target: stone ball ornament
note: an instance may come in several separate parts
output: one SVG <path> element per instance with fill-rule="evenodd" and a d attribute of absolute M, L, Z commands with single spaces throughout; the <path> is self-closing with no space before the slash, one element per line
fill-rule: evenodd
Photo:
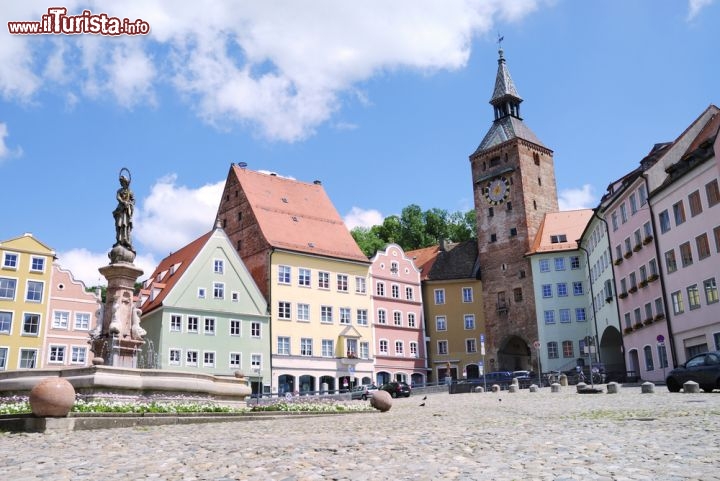
<path fill-rule="evenodd" d="M 375 391 L 370 399 L 371 406 L 378 410 L 382 412 L 386 412 L 390 410 L 392 406 L 392 399 L 391 395 L 387 391 L 381 390 Z"/>
<path fill-rule="evenodd" d="M 31 408 L 33 414 L 38 417 L 65 417 L 70 411 L 75 402 L 75 392 L 74 388 L 70 382 L 63 378 L 55 377 L 57 378 L 47 378 L 37 383 L 32 389 L 29 396 L 29 401 Z"/>

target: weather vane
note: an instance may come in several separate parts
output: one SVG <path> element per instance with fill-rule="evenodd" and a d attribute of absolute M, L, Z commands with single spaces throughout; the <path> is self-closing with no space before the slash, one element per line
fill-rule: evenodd
<path fill-rule="evenodd" d="M 502 49 L 502 41 L 504 40 L 504 36 L 501 36 L 498 32 L 497 38 L 498 36 L 497 41 L 499 49 Z"/>

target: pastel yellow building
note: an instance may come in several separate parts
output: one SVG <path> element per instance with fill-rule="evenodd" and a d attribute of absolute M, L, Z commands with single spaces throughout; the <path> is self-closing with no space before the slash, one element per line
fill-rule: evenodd
<path fill-rule="evenodd" d="M 19 237 L 0 242 L 0 370 L 26 369 L 40 367 L 42 360 L 43 335 L 48 313 L 49 288 L 52 274 L 52 265 L 56 252 L 27 233 Z"/>

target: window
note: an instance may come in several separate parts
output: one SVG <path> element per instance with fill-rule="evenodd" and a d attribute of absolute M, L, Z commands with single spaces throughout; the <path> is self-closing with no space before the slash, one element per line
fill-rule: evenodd
<path fill-rule="evenodd" d="M 338 292 L 348 292 L 348 276 L 344 274 L 337 274 L 337 288 Z"/>
<path fill-rule="evenodd" d="M 635 249 L 639 249 L 642 244 L 642 236 L 640 230 L 641 229 L 636 229 L 633 234 L 634 238 Z"/>
<path fill-rule="evenodd" d="M 517 236 L 517 228 L 514 227 L 510 229 L 510 237 L 514 237 Z"/>
<path fill-rule="evenodd" d="M 665 259 L 667 272 L 668 274 L 676 271 L 677 269 L 677 264 L 675 255 L 674 250 L 670 250 L 666 252 L 665 253 Z"/>
<path fill-rule="evenodd" d="M 215 335 L 215 319 L 213 318 L 205 318 L 204 321 L 204 334 L 209 335 Z"/>
<path fill-rule="evenodd" d="M 436 330 L 439 331 L 446 331 L 447 329 L 447 321 L 445 316 L 436 316 Z"/>
<path fill-rule="evenodd" d="M 670 231 L 670 221 L 669 214 L 667 210 L 664 210 L 658 214 L 661 232 L 663 234 L 669 231 Z"/>
<path fill-rule="evenodd" d="M 623 202 L 620 206 L 620 211 L 621 221 L 623 224 L 627 222 L 628 217 L 627 215 L 627 211 L 626 204 Z"/>
<path fill-rule="evenodd" d="M 291 306 L 290 302 L 284 301 L 278 301 L 278 319 L 291 320 Z"/>
<path fill-rule="evenodd" d="M 204 351 L 203 354 L 203 367 L 214 367 L 215 365 L 215 352 L 209 351 Z"/>
<path fill-rule="evenodd" d="M 223 274 L 224 272 L 224 261 L 221 259 L 215 259 L 213 263 L 213 272 L 217 274 Z"/>
<path fill-rule="evenodd" d="M 356 277 L 355 280 L 355 290 L 356 294 L 366 294 L 366 279 L 363 277 Z"/>
<path fill-rule="evenodd" d="M 658 298 L 656 298 L 654 302 L 655 304 L 655 310 L 657 315 L 664 314 L 664 305 L 662 297 Z"/>
<path fill-rule="evenodd" d="M 10 334 L 12 327 L 12 312 L 0 311 L 0 333 L 5 334 Z"/>
<path fill-rule="evenodd" d="M 655 258 L 654 258 L 650 260 L 648 264 L 651 277 L 652 276 L 657 276 L 658 274 L 657 262 Z"/>
<path fill-rule="evenodd" d="M 718 187 L 718 183 L 717 179 L 716 179 L 705 185 L 708 207 L 712 207 L 720 202 L 720 190 Z"/>
<path fill-rule="evenodd" d="M 65 360 L 65 346 L 55 346 L 51 345 L 49 348 L 48 363 L 54 363 L 63 364 Z"/>
<path fill-rule="evenodd" d="M 229 323 L 230 335 L 233 336 L 240 336 L 241 334 L 241 321 L 236 319 L 230 319 Z"/>
<path fill-rule="evenodd" d="M 630 289 L 634 291 L 635 290 L 637 290 L 637 285 L 636 274 L 635 272 L 631 272 L 629 276 L 630 284 Z"/>
<path fill-rule="evenodd" d="M 472 314 L 465 314 L 464 317 L 464 325 L 466 330 L 474 330 L 475 328 L 475 316 Z"/>
<path fill-rule="evenodd" d="M 435 303 L 436 305 L 440 305 L 445 303 L 445 293 L 444 289 L 435 289 L 434 292 L 434 297 Z"/>
<path fill-rule="evenodd" d="M 692 310 L 700 308 L 700 299 L 699 290 L 697 284 L 695 284 L 687 287 L 688 305 L 690 310 Z"/>
<path fill-rule="evenodd" d="M 675 223 L 676 226 L 680 225 L 686 221 L 684 206 L 683 201 L 679 201 L 679 202 L 673 205 L 673 211 Z"/>
<path fill-rule="evenodd" d="M 404 345 L 402 341 L 395 341 L 395 355 L 398 356 L 404 356 Z"/>
<path fill-rule="evenodd" d="M 490 236 L 490 241 L 491 243 L 495 243 L 497 240 L 497 235 L 494 233 L 493 232 Z"/>
<path fill-rule="evenodd" d="M 257 321 L 253 321 L 252 323 L 251 321 L 251 337 L 257 339 L 261 338 L 261 323 Z"/>
<path fill-rule="evenodd" d="M 74 329 L 79 330 L 89 330 L 90 326 L 90 313 L 76 312 L 75 314 Z"/>
<path fill-rule="evenodd" d="M 229 353 L 229 367 L 232 368 L 237 369 L 241 367 L 241 353 L 234 352 L 230 352 L 232 353 Z"/>
<path fill-rule="evenodd" d="M 619 244 L 615 246 L 616 251 L 615 255 L 617 259 L 622 259 L 623 255 L 622 250 L 622 246 Z"/>
<path fill-rule="evenodd" d="M 619 227 L 618 222 L 617 211 L 613 211 L 611 215 L 611 219 L 613 228 L 613 231 L 617 231 Z"/>
<path fill-rule="evenodd" d="M 646 283 L 647 283 L 647 267 L 643 265 L 644 266 L 640 266 L 639 270 L 640 276 L 640 280 L 641 284 Z"/>
<path fill-rule="evenodd" d="M 187 325 L 187 332 L 193 333 L 197 333 L 199 329 L 199 318 L 195 316 L 188 316 Z"/>
<path fill-rule="evenodd" d="M 391 287 L 391 294 L 392 298 L 399 299 L 400 297 L 400 293 L 399 295 L 400 290 L 398 285 L 394 284 Z"/>
<path fill-rule="evenodd" d="M 379 309 L 377 313 L 378 324 L 387 324 L 386 311 L 382 309 Z"/>
<path fill-rule="evenodd" d="M 625 325 L 627 328 L 631 328 L 632 326 L 631 314 L 629 312 L 624 314 Z"/>
<path fill-rule="evenodd" d="M 523 300 L 523 295 L 522 288 L 514 288 L 513 291 L 514 301 L 517 302 L 522 302 Z"/>
<path fill-rule="evenodd" d="M 312 350 L 312 339 L 310 338 L 301 338 L 300 349 L 300 355 L 303 356 L 311 356 L 313 355 Z"/>
<path fill-rule="evenodd" d="M 639 307 L 633 310 L 635 321 L 636 324 L 640 324 L 642 323 L 642 319 L 641 310 Z"/>
<path fill-rule="evenodd" d="M 329 273 L 327 272 L 318 272 L 318 288 L 323 289 L 329 289 Z"/>
<path fill-rule="evenodd" d="M 277 351 L 278 355 L 290 355 L 290 337 L 282 336 L 278 336 L 277 341 Z"/>
<path fill-rule="evenodd" d="M 380 340 L 379 343 L 379 353 L 381 354 L 385 354 L 385 356 L 388 352 L 388 341 L 386 340 Z"/>
<path fill-rule="evenodd" d="M 399 311 L 394 311 L 393 313 L 394 325 L 397 326 L 402 326 L 402 313 Z"/>
<path fill-rule="evenodd" d="M 201 287 L 199 287 L 197 293 L 198 291 L 198 298 L 203 299 L 206 297 L 206 289 Z"/>
<path fill-rule="evenodd" d="M 302 268 L 298 268 L 298 286 L 311 287 L 311 273 L 310 269 Z"/>
<path fill-rule="evenodd" d="M 627 282 L 624 278 L 620 280 L 620 290 L 621 294 L 627 295 Z"/>
<path fill-rule="evenodd" d="M 280 265 L 278 268 L 278 283 L 287 285 L 291 283 L 291 267 L 287 266 Z"/>
<path fill-rule="evenodd" d="M 322 339 L 321 342 L 321 355 L 324 357 L 334 357 L 334 344 L 333 340 L 326 339 Z"/>
<path fill-rule="evenodd" d="M 718 303 L 718 291 L 716 282 L 715 278 L 704 280 L 703 285 L 704 289 L 706 298 L 706 303 L 709 304 Z M 0 332 L 1 330 L 1 323 L 0 325 Z"/>
<path fill-rule="evenodd" d="M 3 268 L 10 269 L 17 269 L 18 265 L 19 256 L 15 253 L 6 252 L 4 255 L 3 264 Z"/>
<path fill-rule="evenodd" d="M 565 297 L 569 294 L 568 293 L 567 283 L 562 282 L 564 283 L 558 283 L 557 286 L 557 295 L 560 297 Z"/>
<path fill-rule="evenodd" d="M 668 361 L 666 347 L 664 343 L 658 343 L 657 348 L 658 357 L 659 363 L 659 368 L 663 369 L 668 367 Z"/>
<path fill-rule="evenodd" d="M 573 294 L 576 296 L 585 294 L 584 293 L 583 282 L 581 281 L 574 281 L 573 284 Z"/>
<path fill-rule="evenodd" d="M 547 350 L 548 358 L 553 359 L 555 359 L 559 357 L 558 352 L 558 346 L 557 342 L 553 341 L 547 343 Z"/>
<path fill-rule="evenodd" d="M 556 271 L 560 271 L 565 270 L 565 258 L 563 257 L 559 257 L 554 259 L 554 263 L 555 269 Z"/>
<path fill-rule="evenodd" d="M 647 192 L 645 186 L 646 185 L 640 185 L 639 189 L 638 190 L 638 194 L 641 206 L 646 204 L 647 202 Z"/>
<path fill-rule="evenodd" d="M 367 326 L 368 324 L 368 313 L 367 309 L 357 309 L 356 312 L 356 320 L 357 324 L 363 326 Z"/>
<path fill-rule="evenodd" d="M 539 264 L 540 272 L 548 272 L 550 271 L 550 267 L 549 260 L 547 259 L 540 259 Z"/>
<path fill-rule="evenodd" d="M 550 284 L 543 284 L 542 287 L 542 297 L 545 298 L 551 298 L 552 296 L 552 285 Z"/>
<path fill-rule="evenodd" d="M 19 368 L 24 369 L 31 369 L 36 367 L 37 359 L 37 349 L 20 349 L 20 357 Z"/>
<path fill-rule="evenodd" d="M 38 281 L 32 281 L 28 280 L 27 283 L 27 287 L 26 302 L 41 302 L 43 294 L 43 283 Z"/>
<path fill-rule="evenodd" d="M 30 270 L 34 272 L 42 272 L 44 271 L 45 259 L 42 257 L 37 257 L 33 256 L 31 259 L 31 263 Z"/>
<path fill-rule="evenodd" d="M 686 267 L 692 264 L 693 262 L 691 247 L 689 241 L 684 243 L 679 246 L 680 252 L 682 267 Z"/>
<path fill-rule="evenodd" d="M 690 206 L 691 217 L 694 217 L 701 213 L 702 213 L 702 205 L 699 191 L 695 190 L 697 191 L 692 192 L 688 197 L 688 201 Z"/>
<path fill-rule="evenodd" d="M 410 356 L 413 358 L 417 358 L 419 354 L 418 347 L 418 343 L 412 340 L 409 344 L 410 352 Z"/>
<path fill-rule="evenodd" d="M 569 358 L 574 357 L 574 349 L 573 342 L 569 340 L 563 340 L 562 343 L 563 357 L 565 358 Z"/>
<path fill-rule="evenodd" d="M 180 332 L 182 328 L 182 316 L 178 315 L 171 315 L 170 324 L 170 331 L 176 332 Z"/>
<path fill-rule="evenodd" d="M 580 268 L 580 257 L 578 256 L 571 256 L 570 259 L 571 269 L 575 270 Z"/>
<path fill-rule="evenodd" d="M 473 291 L 472 287 L 463 287 L 462 290 L 463 302 L 466 303 L 472 303 L 473 301 Z"/>
<path fill-rule="evenodd" d="M 671 296 L 673 307 L 673 314 L 680 314 L 684 312 L 684 307 L 682 293 L 681 291 L 676 291 L 671 294 Z"/>
<path fill-rule="evenodd" d="M 716 252 L 720 252 L 720 226 L 717 226 L 713 228 L 714 241 L 715 239 Z M 1 293 L 0 296 L 1 298 Z"/>
<path fill-rule="evenodd" d="M 262 355 L 260 354 L 251 354 L 251 368 L 257 370 L 261 369 L 262 365 Z"/>
<path fill-rule="evenodd" d="M 189 350 L 187 351 L 186 352 L 186 356 L 185 365 L 188 366 L 197 366 L 198 364 L 198 351 L 194 350 Z"/>
<path fill-rule="evenodd" d="M 648 303 L 645 304 L 645 319 L 652 319 L 653 317 L 652 304 L 648 302 Z"/>
<path fill-rule="evenodd" d="M 407 287 L 405 288 L 406 296 L 406 300 L 412 301 L 414 298 L 414 289 L 411 287 Z"/>
<path fill-rule="evenodd" d="M 8 349 L 9 348 L 0 347 L 0 371 L 3 371 L 7 369 Z"/>
<path fill-rule="evenodd" d="M 545 324 L 554 324 L 555 322 L 555 314 L 554 310 L 545 310 L 544 313 L 544 320 Z"/>
<path fill-rule="evenodd" d="M 710 248 L 708 238 L 706 232 L 696 237 L 696 244 L 698 255 L 699 260 L 705 259 L 710 256 Z"/>
<path fill-rule="evenodd" d="M 85 365 L 87 358 L 87 348 L 79 346 L 71 346 L 71 353 L 70 364 Z"/>
<path fill-rule="evenodd" d="M 379 296 L 385 296 L 385 284 L 382 282 L 377 282 L 376 285 L 376 295 Z"/>
<path fill-rule="evenodd" d="M 399 271 L 399 265 L 398 263 L 393 261 L 394 262 L 391 262 L 390 272 L 394 275 L 398 275 Z"/>
<path fill-rule="evenodd" d="M 647 371 L 653 371 L 654 369 L 654 365 L 652 353 L 652 350 L 650 346 L 645 346 L 643 350 L 644 350 L 645 366 Z"/>
<path fill-rule="evenodd" d="M 652 229 L 651 224 L 649 221 L 643 224 L 643 230 L 645 239 L 650 239 L 652 236 Z"/>
<path fill-rule="evenodd" d="M 23 335 L 27 335 L 36 336 L 39 334 L 40 318 L 40 314 L 34 314 L 26 313 L 24 315 L 22 333 Z"/>
<path fill-rule="evenodd" d="M 310 308 L 309 304 L 301 303 L 297 303 L 297 321 L 304 322 L 310 322 Z"/>
<path fill-rule="evenodd" d="M 570 311 L 570 309 L 564 308 L 559 310 L 559 319 L 561 323 L 567 323 L 571 322 Z"/>
<path fill-rule="evenodd" d="M 630 238 L 629 237 L 624 240 L 626 255 L 627 256 L 633 255 L 632 254 L 632 246 Z"/>
<path fill-rule="evenodd" d="M 477 352 L 477 347 L 475 338 L 465 339 L 466 349 L 466 353 L 473 353 Z"/>
<path fill-rule="evenodd" d="M 552 235 L 550 236 L 551 240 L 551 243 L 555 244 L 556 243 L 562 243 L 567 242 L 567 238 L 566 234 L 560 234 L 558 235 Z"/>
<path fill-rule="evenodd" d="M 321 322 L 324 323 L 332 323 L 333 321 L 333 307 L 331 306 L 321 306 Z"/>
<path fill-rule="evenodd" d="M 68 328 L 70 312 L 68 311 L 54 311 L 53 315 L 52 328 L 57 329 L 66 329 Z"/>
<path fill-rule="evenodd" d="M 633 194 L 630 194 L 629 199 L 631 215 L 633 215 L 638 212 L 637 211 L 638 209 L 637 204 L 637 200 L 634 192 Z"/>
<path fill-rule="evenodd" d="M 339 309 L 340 320 L 339 318 L 339 320 L 340 324 L 344 324 L 348 325 L 351 324 L 351 309 L 346 307 L 343 307 Z"/>
<path fill-rule="evenodd" d="M 586 321 L 586 309 L 582 307 L 575 309 L 575 314 L 577 323 L 578 322 L 582 322 Z"/>
<path fill-rule="evenodd" d="M 448 341 L 444 340 L 440 341 L 438 341 L 438 354 L 441 355 L 447 355 L 448 353 Z"/>

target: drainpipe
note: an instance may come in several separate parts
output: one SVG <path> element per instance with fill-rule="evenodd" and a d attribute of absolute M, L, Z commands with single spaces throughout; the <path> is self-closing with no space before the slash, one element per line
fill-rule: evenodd
<path fill-rule="evenodd" d="M 655 235 L 654 240 L 656 256 L 658 262 L 659 278 L 661 286 L 663 304 L 665 311 L 665 317 L 667 326 L 671 357 L 673 367 L 678 365 L 671 319 L 670 313 L 664 280 L 662 261 L 663 259 L 659 250 L 659 231 L 657 230 L 655 218 L 650 200 L 651 196 L 648 178 L 644 171 L 642 175 L 645 184 L 648 197 L 647 202 L 652 224 L 653 231 Z"/>

